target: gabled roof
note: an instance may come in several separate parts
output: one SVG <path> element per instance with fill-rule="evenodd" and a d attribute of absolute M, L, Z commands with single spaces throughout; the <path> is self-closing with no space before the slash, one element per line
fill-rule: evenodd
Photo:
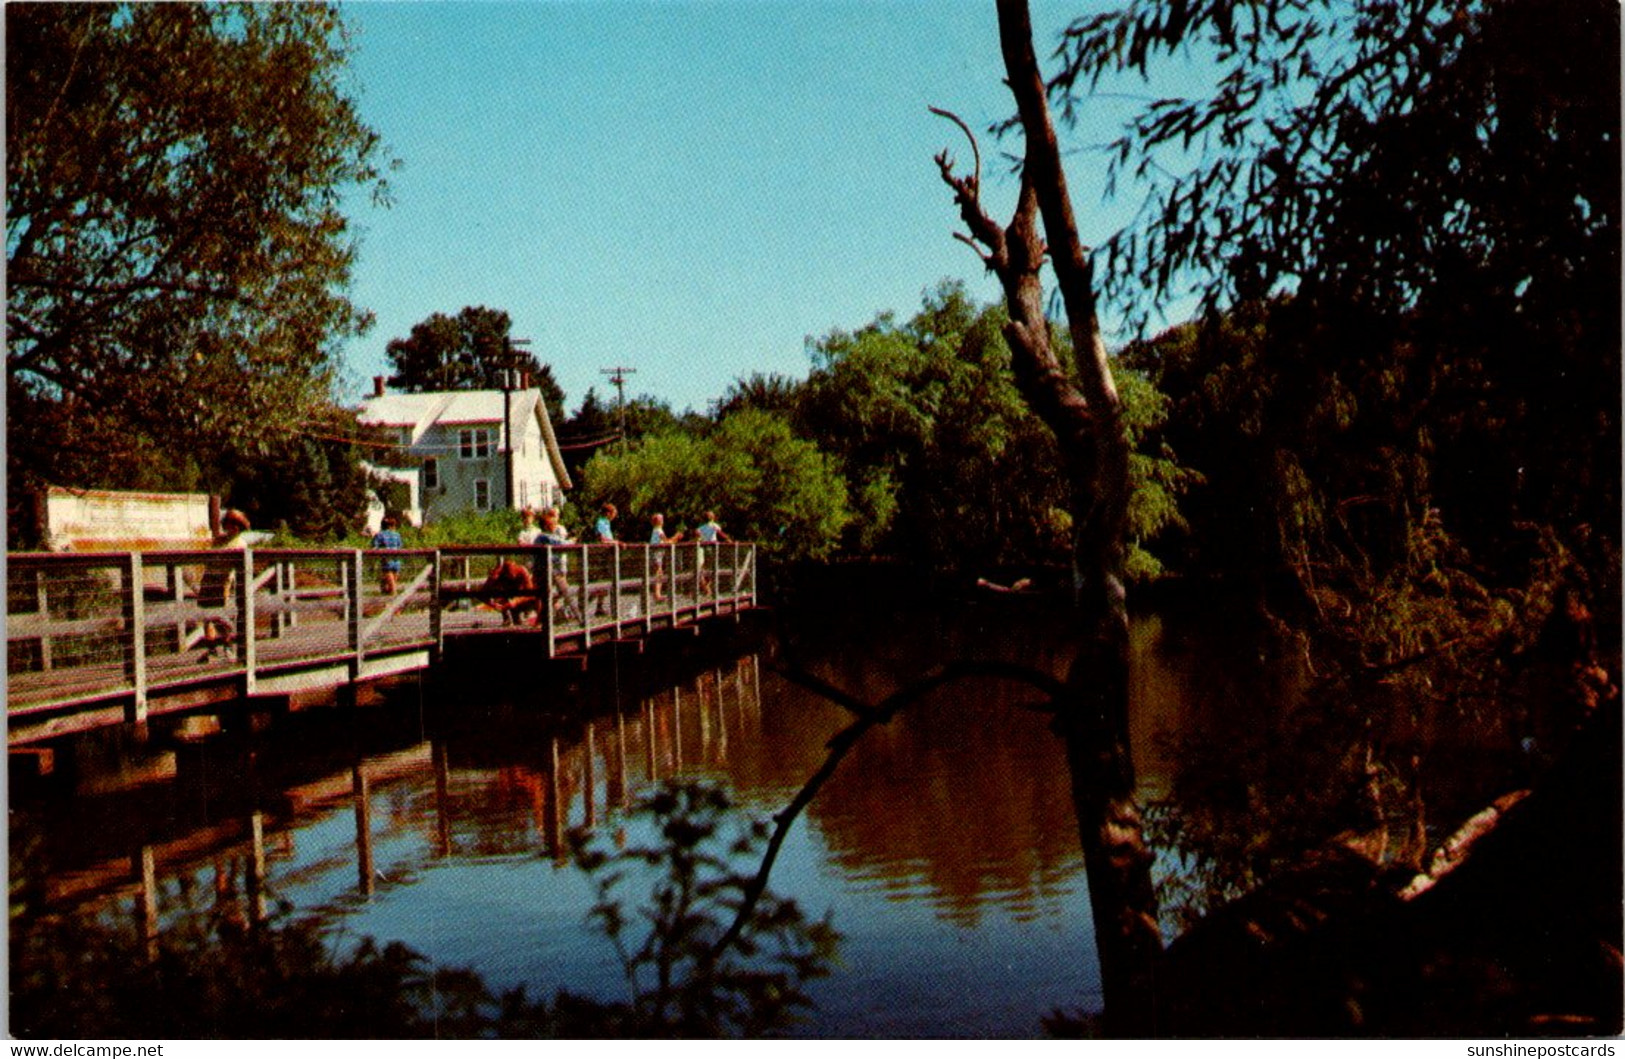
<path fill-rule="evenodd" d="M 371 397 L 363 401 L 358 414 L 360 423 L 410 430 L 410 444 L 416 445 L 432 427 L 487 426 L 499 429 L 503 418 L 504 392 L 499 389 L 396 394 L 392 393 Z M 543 441 L 561 487 L 572 487 L 540 390 L 514 390 L 506 397 L 510 413 L 510 433 L 521 432 L 528 417 L 536 417 L 540 424 Z"/>

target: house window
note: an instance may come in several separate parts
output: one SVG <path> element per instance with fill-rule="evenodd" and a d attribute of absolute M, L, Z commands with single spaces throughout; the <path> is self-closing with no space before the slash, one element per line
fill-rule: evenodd
<path fill-rule="evenodd" d="M 474 484 L 474 505 L 477 510 L 485 511 L 491 508 L 490 483 L 488 479 L 475 479 Z"/>
<path fill-rule="evenodd" d="M 429 457 L 424 460 L 423 467 L 423 485 L 425 489 L 437 489 L 440 484 L 438 461 L 436 457 Z"/>
<path fill-rule="evenodd" d="M 529 493 L 528 482 L 519 481 L 519 499 L 521 508 L 529 508 Z"/>
<path fill-rule="evenodd" d="M 466 428 L 459 431 L 459 457 L 464 460 L 489 458 L 490 452 L 490 430 L 483 428 Z"/>

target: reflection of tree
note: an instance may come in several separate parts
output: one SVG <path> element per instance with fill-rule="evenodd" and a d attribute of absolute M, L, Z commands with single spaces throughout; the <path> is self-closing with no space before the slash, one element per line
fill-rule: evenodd
<path fill-rule="evenodd" d="M 1148 829 L 1157 847 L 1178 856 L 1184 868 L 1165 881 L 1165 907 L 1184 925 L 1332 844 L 1362 858 L 1379 871 L 1419 871 L 1431 845 L 1519 777 L 1527 778 L 1531 762 L 1518 749 L 1508 710 L 1475 710 L 1471 699 L 1399 697 L 1377 679 L 1307 679 L 1263 631 L 1224 638 L 1202 651 L 1188 649 L 1176 618 L 1164 626 L 1171 648 L 1149 651 L 1163 686 L 1156 694 L 1179 702 L 1176 724 L 1161 734 L 1153 752 L 1159 769 L 1148 812 Z"/>
<path fill-rule="evenodd" d="M 1498 1036 L 1618 1034 L 1621 1025 L 1620 784 L 1618 712 L 1593 717 L 1590 728 L 1530 795 L 1503 797 L 1443 842 L 1424 873 L 1386 871 L 1358 841 L 1329 842 L 1274 871 L 1260 886 L 1208 913 L 1170 948 L 1163 974 L 1170 1032 L 1211 1036 Z"/>
<path fill-rule="evenodd" d="M 1113 981 L 1124 1012 L 1107 1029 L 1118 1032 L 1141 1025 L 1148 997 L 1135 965 L 1140 960 L 1123 938 L 1156 930 L 1154 918 L 1143 914 L 1144 902 L 1152 899 L 1138 821 L 1130 803 L 1133 776 L 1127 765 L 1127 729 L 1122 726 L 1119 739 L 1078 727 L 1079 719 L 1072 718 L 1066 738 L 1072 808 L 1090 861 L 1101 855 L 1110 858 L 1109 879 L 1092 878 L 1091 901 L 1104 980 Z M 839 705 L 854 718 L 829 739 L 824 760 L 778 815 L 755 880 L 746 889 L 733 926 L 716 947 L 724 952 L 750 921 L 790 828 L 829 782 L 845 759 L 872 733 L 893 723 L 905 710 L 922 705 L 944 689 L 974 678 L 996 678 L 1020 684 L 1041 696 L 1033 708 L 1059 714 L 1058 705 L 1075 695 L 1080 668 L 1074 663 L 1065 682 L 1031 666 L 997 659 L 955 659 L 929 668 L 887 695 L 871 700 L 828 681 L 797 661 L 795 646 L 782 643 L 782 676 Z"/>
<path fill-rule="evenodd" d="M 1552 710 L 1572 709 L 1558 684 L 1539 692 L 1540 666 L 1523 661 L 1524 673 L 1495 659 L 1467 684 L 1433 680 L 1431 695 L 1394 689 L 1392 667 L 1284 679 L 1280 652 L 1221 641 L 1215 653 L 1191 650 L 1177 618 L 1163 623 L 1168 649 L 1145 649 L 1160 676 L 1145 705 L 1168 713 L 1149 792 L 1148 832 L 1166 856 L 1161 904 L 1178 926 L 1160 974 L 1166 1030 L 1177 1035 L 1448 1035 L 1614 1032 L 1618 1017 L 1618 907 L 1618 768 L 1617 712 L 1597 711 L 1595 731 L 1549 771 L 1525 734 L 1530 717 L 1506 703 L 1523 701 Z M 1495 703 L 1470 694 L 1478 683 L 1495 681 L 1502 691 Z M 1498 794 L 1533 780 L 1534 794 Z"/>
<path fill-rule="evenodd" d="M 843 767 L 849 781 L 829 785 L 809 810 L 837 862 L 850 874 L 883 880 L 889 888 L 927 888 L 938 911 L 961 926 L 974 926 L 985 903 L 996 902 L 1021 912 L 1057 895 L 1060 883 L 1079 869 L 1065 763 L 1043 717 L 1019 708 L 1032 693 L 1010 682 L 978 680 L 948 687 L 855 745 Z"/>

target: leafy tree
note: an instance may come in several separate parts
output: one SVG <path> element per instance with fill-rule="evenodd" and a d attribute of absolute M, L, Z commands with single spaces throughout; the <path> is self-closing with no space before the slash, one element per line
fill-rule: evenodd
<path fill-rule="evenodd" d="M 255 526 L 287 532 L 305 543 L 334 543 L 358 531 L 365 524 L 368 491 L 377 487 L 362 464 L 368 453 L 356 439 L 377 438 L 382 431 L 364 429 L 357 421 L 354 412 L 330 405 L 301 432 L 267 439 L 265 444 L 250 452 L 226 454 L 230 466 L 219 474 L 231 482 L 228 503 L 248 513 Z"/>
<path fill-rule="evenodd" d="M 590 388 L 576 414 L 564 423 L 561 439 L 566 461 L 574 475 L 598 452 L 611 453 L 622 451 L 622 443 L 678 431 L 700 436 L 708 432 L 711 424 L 706 418 L 691 412 L 675 414 L 668 403 L 649 395 L 639 395 L 627 401 L 623 409 L 618 403 L 602 403 L 594 388 Z"/>
<path fill-rule="evenodd" d="M 1104 247 L 1106 286 L 1132 304 L 1194 284 L 1211 308 L 1239 304 L 1285 286 L 1333 290 L 1398 311 L 1472 273 L 1500 279 L 1509 294 L 1524 280 L 1535 288 L 1558 284 L 1609 258 L 1608 230 L 1618 224 L 1618 6 L 1601 0 L 1493 3 L 1271 2 L 1261 4 L 1136 2 L 1073 22 L 1064 33 L 1061 70 L 1050 87 L 1070 122 L 1082 119 L 1084 94 L 1107 75 L 1134 73 L 1150 77 L 1160 59 L 1182 62 L 1191 51 L 1214 62 L 1211 80 L 1181 76 L 1181 86 L 1206 90 L 1155 100 L 1109 145 L 1113 182 L 1130 175 L 1148 187 L 1148 211 Z M 1575 32 L 1600 42 L 1597 51 L 1572 49 Z"/>
<path fill-rule="evenodd" d="M 732 415 L 704 438 L 677 431 L 656 435 L 632 444 L 624 453 L 599 453 L 584 468 L 582 494 L 589 507 L 610 499 L 622 509 L 624 518 L 641 518 L 658 511 L 668 516 L 668 529 L 699 523 L 705 510 L 715 510 L 733 538 L 759 542 L 766 550 L 789 559 L 818 559 L 831 555 L 849 518 L 846 486 L 831 461 L 811 442 L 794 436 L 788 423 L 767 413 L 751 411 Z"/>
<path fill-rule="evenodd" d="M 675 413 L 669 403 L 649 395 L 640 395 L 627 401 L 624 412 L 625 434 L 628 441 L 677 430 L 703 435 L 709 428 L 710 420 L 691 412 Z M 613 410 L 612 414 L 619 421 L 621 413 Z"/>
<path fill-rule="evenodd" d="M 946 570 L 1033 561 L 1062 562 L 1072 519 L 1055 437 L 1020 398 L 1002 328 L 1007 318 L 1002 308 L 975 306 L 959 284 L 945 283 L 927 296 L 921 310 L 905 324 L 886 314 L 854 333 L 834 332 L 812 346 L 815 367 L 801 390 L 796 414 L 799 430 L 841 460 L 859 517 L 849 530 L 847 544 L 855 552 L 908 554 Z M 1136 447 L 1129 466 L 1136 487 L 1130 513 L 1130 572 L 1149 577 L 1160 571 L 1160 563 L 1141 546 L 1178 521 L 1175 499 L 1188 478 L 1159 443 L 1138 443 L 1163 416 L 1163 398 L 1139 375 L 1125 383 L 1125 419 Z M 1057 330 L 1052 339 L 1064 350 L 1068 337 Z"/>
<path fill-rule="evenodd" d="M 542 363 L 531 375 L 531 385 L 540 390 L 551 423 L 557 425 L 565 423 L 567 402 L 565 392 L 555 377 L 551 364 Z"/>
<path fill-rule="evenodd" d="M 455 317 L 438 312 L 413 326 L 408 337 L 392 339 L 385 348 L 395 372 L 390 384 L 410 392 L 425 392 L 503 388 L 505 372 L 529 374 L 532 385 L 541 388 L 549 413 L 558 423 L 563 421 L 564 395 L 551 370 L 527 350 L 511 345 L 511 317 L 504 311 L 472 306 L 463 308 Z"/>
<path fill-rule="evenodd" d="M 750 409 L 788 415 L 794 412 L 800 400 L 800 384 L 787 376 L 775 373 L 771 374 L 753 373 L 732 383 L 717 404 L 715 415 L 719 420 L 733 413 Z"/>
<path fill-rule="evenodd" d="M 183 5 L 42 3 L 7 7 L 7 399 L 13 426 L 25 415 L 36 427 L 14 433 L 8 445 L 12 530 L 28 540 L 31 499 L 50 481 L 88 486 L 189 485 L 188 456 L 197 447 L 217 448 L 300 422 L 324 401 L 339 339 L 360 332 L 368 318 L 343 296 L 355 250 L 339 203 L 344 188 L 361 184 L 385 196 L 376 135 L 362 123 L 340 80 L 350 46 L 336 5 Z"/>
<path fill-rule="evenodd" d="M 1115 144 L 1120 171 L 1155 156 L 1148 219 L 1110 242 L 1103 256 L 1114 289 L 1170 293 L 1181 282 L 1203 283 L 1217 312 L 1200 328 L 1179 329 L 1133 354 L 1177 401 L 1177 446 L 1200 454 L 1214 491 L 1192 503 L 1206 530 L 1191 537 L 1217 570 L 1286 582 L 1289 615 L 1331 632 L 1328 649 L 1393 660 L 1415 649 L 1392 631 L 1443 562 L 1462 578 L 1458 614 L 1471 613 L 1477 591 L 1549 597 L 1541 579 L 1560 570 L 1600 619 L 1617 628 L 1619 548 L 1619 7 L 1585 0 L 1551 4 L 1305 4 L 1292 19 L 1275 19 L 1281 5 L 1199 7 L 1181 18 L 1146 3 L 1072 25 L 1058 97 L 1104 74 L 1142 69 L 1187 47 L 1214 56 L 1220 72 L 1207 93 L 1161 101 L 1137 117 Z M 1351 608 L 1371 618 L 1365 625 L 1328 629 L 1322 618 Z M 1596 51 L 1572 48 L 1577 29 L 1603 43 Z M 1170 149 L 1189 143 L 1190 165 L 1171 166 Z M 1232 527 L 1204 512 L 1231 511 Z M 1461 658 L 1462 675 L 1483 667 Z"/>
<path fill-rule="evenodd" d="M 811 347 L 815 367 L 804 387 L 797 418 L 801 431 L 840 459 L 860 508 L 847 543 L 857 551 L 914 555 L 934 565 L 956 569 L 968 559 L 983 564 L 1010 558 L 1012 541 L 1029 554 L 1036 539 L 1031 528 L 1044 525 L 1057 500 L 1045 471 L 1055 467 L 1052 447 L 1028 475 L 1003 464 L 1003 456 L 1027 417 L 1008 377 L 1008 353 L 998 336 L 996 318 L 982 314 L 958 284 L 943 284 L 907 324 L 885 313 L 855 333 L 834 332 Z"/>

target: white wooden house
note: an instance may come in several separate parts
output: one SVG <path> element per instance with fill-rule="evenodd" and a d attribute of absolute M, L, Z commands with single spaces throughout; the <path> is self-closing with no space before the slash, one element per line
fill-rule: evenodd
<path fill-rule="evenodd" d="M 422 464 L 417 470 L 417 498 L 422 522 L 429 523 L 459 512 L 533 508 L 560 504 L 570 481 L 541 392 L 537 389 L 487 390 L 389 394 L 377 379 L 373 396 L 363 402 L 358 417 L 361 423 L 396 431 L 399 443 Z"/>

